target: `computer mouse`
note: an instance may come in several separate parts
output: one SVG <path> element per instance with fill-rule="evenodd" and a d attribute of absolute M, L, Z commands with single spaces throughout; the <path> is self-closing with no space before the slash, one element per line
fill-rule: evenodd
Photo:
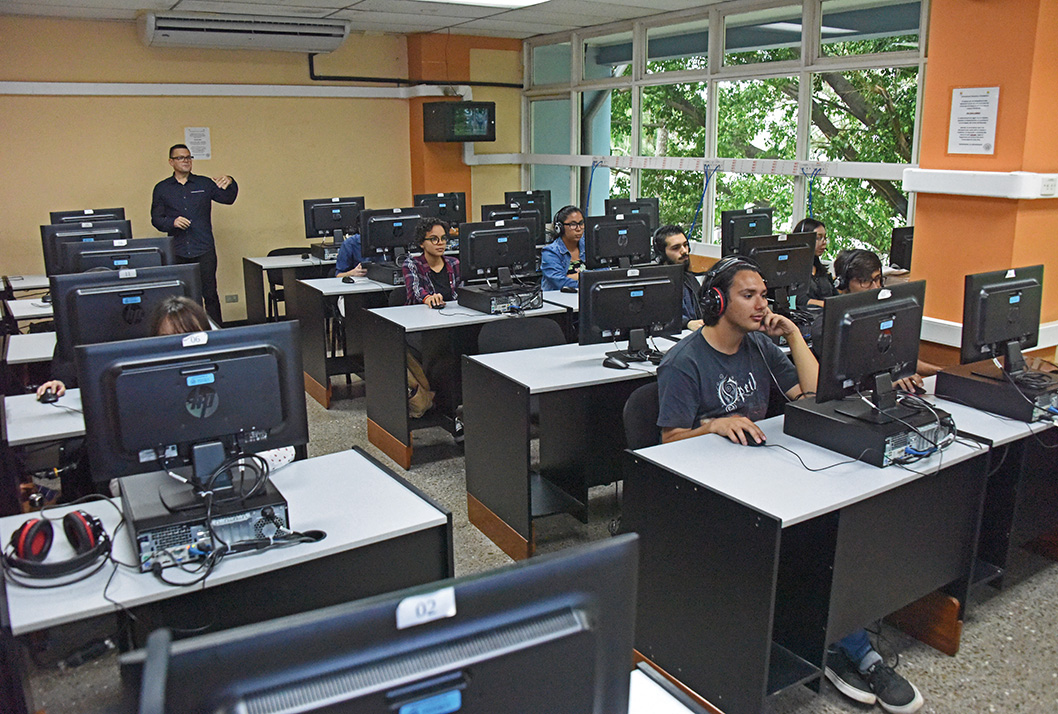
<path fill-rule="evenodd" d="M 439 310 L 444 308 L 446 304 L 442 302 L 438 302 L 431 305 L 432 309 Z"/>
<path fill-rule="evenodd" d="M 346 276 L 342 278 L 342 282 L 347 284 L 351 284 L 355 283 L 355 281 L 353 277 L 349 276 Z"/>
<path fill-rule="evenodd" d="M 310 258 L 310 254 L 308 253 L 304 253 L 300 256 L 302 260 L 306 260 Z"/>
<path fill-rule="evenodd" d="M 628 369 L 630 364 L 616 356 L 607 356 L 602 363 L 604 367 L 615 369 Z"/>
<path fill-rule="evenodd" d="M 747 434 L 747 441 L 746 446 L 755 447 L 761 447 L 766 445 L 766 439 L 759 442 L 756 441 L 755 438 Z"/>
<path fill-rule="evenodd" d="M 50 293 L 50 292 L 45 294 L 41 297 L 41 301 L 44 303 L 51 303 L 52 301 L 52 297 Z"/>
<path fill-rule="evenodd" d="M 922 395 L 926 395 L 927 393 L 926 389 L 923 386 L 915 384 L 914 387 L 913 394 L 921 396 Z"/>
<path fill-rule="evenodd" d="M 59 397 L 52 388 L 48 388 L 38 397 L 38 401 L 42 403 L 49 404 L 57 402 L 59 399 Z"/>
<path fill-rule="evenodd" d="M 568 286 L 564 286 L 560 288 L 560 292 L 565 293 L 577 293 L 578 289 L 576 287 Z"/>

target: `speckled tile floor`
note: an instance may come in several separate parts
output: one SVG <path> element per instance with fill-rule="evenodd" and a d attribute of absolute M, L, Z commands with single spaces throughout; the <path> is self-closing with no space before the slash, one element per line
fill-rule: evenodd
<path fill-rule="evenodd" d="M 1004 591 L 982 588 L 972 599 L 958 657 L 946 656 L 882 624 L 880 649 L 889 656 L 899 656 L 899 670 L 915 683 L 927 698 L 923 713 L 956 714 L 983 712 L 1043 714 L 1058 712 L 1058 564 L 1024 551 L 1018 551 L 1009 569 Z M 355 381 L 352 387 L 335 387 L 340 399 L 327 411 L 309 399 L 310 453 L 311 457 L 361 445 L 453 513 L 455 527 L 454 541 L 457 576 L 482 571 L 511 561 L 467 520 L 462 452 L 440 428 L 415 433 L 417 454 L 429 453 L 433 460 L 416 464 L 406 473 L 367 443 L 363 384 Z M 31 668 L 30 679 L 37 708 L 52 714 L 81 714 L 110 711 L 120 699 L 116 657 L 113 653 L 79 667 L 65 670 Z M 619 491 L 613 486 L 596 488 L 591 492 L 589 524 L 583 524 L 568 516 L 556 516 L 539 522 L 537 540 L 540 551 L 551 551 L 607 536 L 607 526 L 619 513 Z M 769 714 L 860 713 L 873 709 L 845 699 L 826 681 L 818 695 L 804 687 L 790 690 L 768 700 Z"/>

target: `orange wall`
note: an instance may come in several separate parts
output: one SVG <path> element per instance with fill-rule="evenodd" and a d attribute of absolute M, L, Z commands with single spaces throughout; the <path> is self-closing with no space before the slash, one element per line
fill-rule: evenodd
<path fill-rule="evenodd" d="M 920 158 L 922 168 L 985 171 L 1029 171 L 1052 172 L 1058 169 L 1058 143 L 1054 131 L 1054 118 L 1058 113 L 1058 63 L 1052 55 L 1058 43 L 1058 4 L 1052 0 L 932 0 L 929 31 L 928 62 L 923 101 Z M 919 193 L 916 208 L 915 277 L 928 279 L 926 313 L 932 317 L 961 321 L 964 274 L 1044 262 L 1051 276 L 1058 273 L 1058 200 L 1017 200 Z M 952 92 L 957 87 L 1000 86 L 994 156 L 947 154 L 949 119 Z M 1058 291 L 1049 288 L 1045 283 L 1042 320 L 1058 320 Z"/>

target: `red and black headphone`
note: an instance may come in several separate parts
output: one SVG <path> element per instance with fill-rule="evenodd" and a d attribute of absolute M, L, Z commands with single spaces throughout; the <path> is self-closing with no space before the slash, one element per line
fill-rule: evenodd
<path fill-rule="evenodd" d="M 753 262 L 741 256 L 735 255 L 729 255 L 716 263 L 704 276 L 699 299 L 700 309 L 707 324 L 714 324 L 724 312 L 727 306 L 727 295 L 718 286 L 721 276 L 729 272 L 745 269 L 760 273 L 759 267 Z"/>
<path fill-rule="evenodd" d="M 52 521 L 46 518 L 33 518 L 25 522 L 12 534 L 9 544 L 10 552 L 3 555 L 5 567 L 14 569 L 31 578 L 56 578 L 78 572 L 89 567 L 110 550 L 111 542 L 100 520 L 78 509 L 66 514 L 62 520 L 63 530 L 68 541 L 73 547 L 76 555 L 68 559 L 51 563 L 43 562 L 50 551 L 54 538 Z"/>

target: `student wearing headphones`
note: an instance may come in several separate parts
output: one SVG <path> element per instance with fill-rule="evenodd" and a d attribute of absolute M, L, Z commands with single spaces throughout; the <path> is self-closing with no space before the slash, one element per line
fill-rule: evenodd
<path fill-rule="evenodd" d="M 773 381 L 791 400 L 816 391 L 818 364 L 797 327 L 788 318 L 769 311 L 767 297 L 767 288 L 757 266 L 742 257 L 730 256 L 718 262 L 706 275 L 702 286 L 701 305 L 704 326 L 671 349 L 658 367 L 659 413 L 657 424 L 661 429 L 663 443 L 710 433 L 719 434 L 738 444 L 762 444 L 766 436 L 754 422 L 765 416 Z M 792 362 L 769 337 L 784 336 L 790 346 Z"/>
<path fill-rule="evenodd" d="M 583 212 L 575 206 L 567 205 L 559 210 L 555 215 L 551 229 L 556 238 L 541 251 L 542 290 L 559 290 L 563 288 L 571 288 L 576 289 L 579 285 L 578 279 L 582 264 L 582 256 L 584 249 L 584 236 L 585 222 Z"/>
<path fill-rule="evenodd" d="M 811 218 L 805 218 L 796 225 L 793 232 L 798 233 L 814 232 L 816 235 L 815 252 L 813 260 L 813 268 L 807 296 L 798 297 L 798 306 L 802 307 L 806 304 L 821 307 L 824 299 L 837 294 L 833 281 L 827 269 L 820 260 L 827 246 L 827 232 L 824 222 Z"/>
<path fill-rule="evenodd" d="M 445 303 L 456 299 L 456 288 L 461 284 L 460 272 L 458 259 L 444 255 L 449 227 L 445 221 L 431 217 L 424 217 L 419 222 L 416 229 L 416 239 L 423 252 L 419 255 L 408 255 L 402 266 L 406 290 L 406 305 L 424 304 L 434 307 L 443 307 Z"/>
<path fill-rule="evenodd" d="M 684 276 L 682 308 L 684 329 L 696 330 L 703 326 L 702 315 L 699 302 L 699 295 L 701 288 L 698 275 L 690 270 L 690 252 L 689 245 L 685 232 L 680 226 L 671 224 L 661 226 L 653 233 L 653 246 L 656 259 L 660 264 L 675 264 L 684 266 Z"/>
<path fill-rule="evenodd" d="M 856 293 L 884 287 L 881 259 L 873 252 L 862 248 L 840 251 L 833 264 L 836 277 L 834 283 L 837 294 Z M 916 374 L 895 383 L 896 388 L 906 391 L 914 391 L 915 387 L 922 387 L 922 376 L 932 376 L 941 370 L 938 366 L 919 359 L 916 370 Z M 813 347 L 817 350 L 822 343 L 822 315 L 820 314 L 812 324 Z"/>
<path fill-rule="evenodd" d="M 340 247 L 336 260 L 335 271 L 335 277 L 361 277 L 366 275 L 367 270 L 363 265 L 364 261 L 362 257 L 362 252 L 360 230 L 360 218 L 359 213 L 354 221 L 353 231 L 351 235 L 345 239 Z"/>

